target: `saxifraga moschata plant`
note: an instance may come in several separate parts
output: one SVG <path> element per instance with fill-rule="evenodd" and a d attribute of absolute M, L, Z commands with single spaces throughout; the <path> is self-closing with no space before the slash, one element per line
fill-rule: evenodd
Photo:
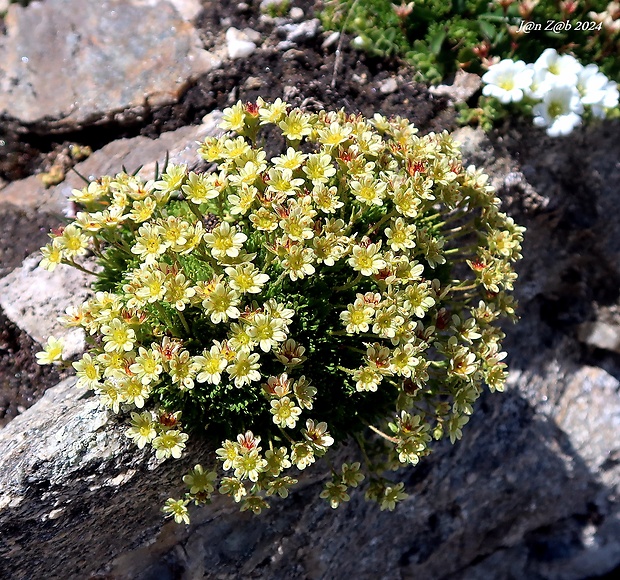
<path fill-rule="evenodd" d="M 499 319 L 516 317 L 512 292 L 524 228 L 499 211 L 499 202 L 484 175 L 472 166 L 463 168 L 458 147 L 447 133 L 420 136 L 408 120 L 375 115 L 371 121 L 342 111 L 309 114 L 278 100 L 269 104 L 260 99 L 255 103 L 239 103 L 223 112 L 222 136 L 207 137 L 198 152 L 212 167 L 205 173 L 190 172 L 185 165 L 169 165 L 151 182 L 127 173 L 101 178 L 72 193 L 79 210 L 73 222 L 52 234 L 40 266 L 51 270 L 60 262 L 88 270 L 82 257 L 92 253 L 99 262 L 92 298 L 67 310 L 64 324 L 84 328 L 90 347 L 75 366 L 78 385 L 95 391 L 101 404 L 127 421 L 126 435 L 140 447 L 151 446 L 159 460 L 181 457 L 190 434 L 222 441 L 211 468 L 198 465 L 183 478 L 188 490 L 182 499 L 169 499 L 163 509 L 179 522 L 189 522 L 188 503 L 206 504 L 216 489 L 258 514 L 275 494 L 285 498 L 301 472 L 345 440 L 357 441 L 364 461 L 334 465 L 321 494 L 334 507 L 349 499 L 349 490 L 365 481 L 366 496 L 388 510 L 405 497 L 404 484 L 393 481 L 390 471 L 428 456 L 434 439 L 459 440 L 483 388 L 501 392 L 507 375 Z M 62 363 L 62 341 L 52 337 L 38 357 L 41 363 Z M 266 153 L 281 144 L 280 155 Z"/>

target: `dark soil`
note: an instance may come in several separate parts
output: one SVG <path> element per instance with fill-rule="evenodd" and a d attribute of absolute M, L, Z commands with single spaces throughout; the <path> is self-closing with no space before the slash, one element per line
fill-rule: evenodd
<path fill-rule="evenodd" d="M 49 241 L 48 232 L 59 225 L 59 217 L 44 213 L 27 212 L 9 205 L 0 205 L 0 277 L 5 276 L 21 264 L 25 258 L 38 250 Z"/>
<path fill-rule="evenodd" d="M 61 380 L 62 376 L 55 368 L 48 366 L 41 366 L 36 363 L 35 353 L 41 350 L 40 346 L 27 335 L 6 318 L 4 313 L 0 308 L 0 428 L 33 404 L 43 395 L 46 389 L 56 384 Z"/>
<path fill-rule="evenodd" d="M 336 64 L 338 43 L 322 48 L 326 35 L 322 33 L 284 51 L 277 47 L 286 35 L 277 29 L 277 22 L 261 20 L 257 1 L 245 10 L 237 9 L 238 3 L 205 0 L 203 10 L 196 22 L 206 48 L 224 44 L 224 31 L 231 25 L 241 29 L 248 27 L 261 32 L 262 44 L 250 57 L 233 61 L 197 80 L 178 103 L 153 111 L 142 124 L 123 125 L 113 124 L 89 127 L 73 133 L 48 134 L 43 127 L 16 128 L 0 121 L 0 178 L 10 181 L 48 170 L 62 155 L 66 162 L 69 143 L 87 145 L 95 150 L 118 138 L 143 135 L 155 138 L 163 132 L 198 123 L 212 110 L 225 108 L 239 100 L 254 101 L 260 96 L 267 100 L 282 98 L 292 104 L 313 111 L 344 108 L 348 112 L 371 116 L 378 111 L 387 116 L 398 115 L 412 120 L 422 133 L 455 129 L 455 113 L 444 98 L 431 95 L 424 86 L 412 82 L 413 70 L 399 61 L 374 59 L 349 47 L 349 39 L 345 38 Z M 0 426 L 35 402 L 47 388 L 58 382 L 59 375 L 54 368 L 37 366 L 34 354 L 41 348 L 0 313 Z M 58 225 L 58 218 L 45 214 L 30 215 L 3 205 L 0 190 L 0 277 L 6 275 L 47 241 L 46 231 Z M 302 7 L 306 20 L 314 17 L 314 1 L 296 0 L 290 5 Z M 389 77 L 397 78 L 399 88 L 387 94 L 380 89 Z"/>
<path fill-rule="evenodd" d="M 149 125 L 142 130 L 142 134 L 151 136 L 189 124 L 197 123 L 210 111 L 223 108 L 238 101 L 254 101 L 260 96 L 266 100 L 282 98 L 293 105 L 314 111 L 325 109 L 332 110 L 343 108 L 349 113 L 361 113 L 370 118 L 376 111 L 388 116 L 398 115 L 408 118 L 424 133 L 456 129 L 454 109 L 449 107 L 446 99 L 431 94 L 424 85 L 412 82 L 414 70 L 397 59 L 377 59 L 350 48 L 348 37 L 342 42 L 339 61 L 334 74 L 338 43 L 322 48 L 326 35 L 322 33 L 285 51 L 276 46 L 286 38 L 274 23 L 262 21 L 256 8 L 240 11 L 226 3 L 211 1 L 205 3 L 205 7 L 197 21 L 206 49 L 222 44 L 224 30 L 231 25 L 241 30 L 248 27 L 261 33 L 263 40 L 259 49 L 247 58 L 233 61 L 233 66 L 229 65 L 213 71 L 199 80 L 178 104 L 162 108 L 154 114 Z M 297 0 L 290 5 L 304 9 L 306 20 L 314 17 L 314 2 Z M 381 92 L 382 82 L 391 77 L 398 77 L 398 89 L 388 94 Z"/>
<path fill-rule="evenodd" d="M 10 321 L 0 308 L 0 428 L 39 399 L 48 388 L 58 383 L 61 377 L 55 368 L 47 366 L 43 367 L 36 363 L 35 353 L 41 350 L 41 346 Z M 21 264 L 23 260 L 47 242 L 49 229 L 58 225 L 58 218 L 44 213 L 33 214 L 14 208 L 0 205 L 0 277 L 5 276 Z"/>

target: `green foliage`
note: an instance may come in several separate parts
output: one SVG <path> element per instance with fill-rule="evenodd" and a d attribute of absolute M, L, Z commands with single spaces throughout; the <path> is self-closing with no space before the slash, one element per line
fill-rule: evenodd
<path fill-rule="evenodd" d="M 509 113 L 506 107 L 504 106 L 495 98 L 483 96 L 479 98 L 477 107 L 470 107 L 463 103 L 457 104 L 457 109 L 459 113 L 457 120 L 462 125 L 476 125 L 481 127 L 485 132 L 489 131 L 502 120 L 508 117 Z"/>
<path fill-rule="evenodd" d="M 273 18 L 286 16 L 289 11 L 291 3 L 290 0 L 271 0 L 263 9 L 265 13 L 269 16 Z"/>
<path fill-rule="evenodd" d="M 460 68 L 476 73 L 482 73 L 485 60 L 492 56 L 532 62 L 547 48 L 554 48 L 561 52 L 570 51 L 582 62 L 594 62 L 611 79 L 620 80 L 620 36 L 613 24 L 597 26 L 589 14 L 593 12 L 602 13 L 608 6 L 608 0 L 595 0 L 577 3 L 573 13 L 568 14 L 556 0 L 541 0 L 527 15 L 527 0 L 505 2 L 506 10 L 499 3 L 487 0 L 416 0 L 409 10 L 403 10 L 400 18 L 397 14 L 399 5 L 388 0 L 334 0 L 326 2 L 321 16 L 324 27 L 338 30 L 342 29 L 360 39 L 355 44 L 373 54 L 381 56 L 399 55 L 413 64 L 422 79 L 435 84 Z M 519 26 L 529 22 L 537 28 L 526 33 L 519 31 Z M 549 23 L 561 23 L 548 31 Z"/>

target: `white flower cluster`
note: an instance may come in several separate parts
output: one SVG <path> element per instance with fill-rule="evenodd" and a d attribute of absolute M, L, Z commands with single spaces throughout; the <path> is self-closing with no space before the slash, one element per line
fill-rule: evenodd
<path fill-rule="evenodd" d="M 571 55 L 559 55 L 555 49 L 550 48 L 545 50 L 533 64 L 505 59 L 490 67 L 481 79 L 485 83 L 483 95 L 497 98 L 501 103 L 520 102 L 525 98 L 536 102 L 533 108 L 534 124 L 539 127 L 546 127 L 547 134 L 554 137 L 568 134 L 581 123 L 585 107 L 589 107 L 591 114 L 598 118 L 605 118 L 607 111 L 617 106 L 619 101 L 619 94 L 617 83 L 611 81 L 601 72 L 595 64 L 582 65 Z"/>

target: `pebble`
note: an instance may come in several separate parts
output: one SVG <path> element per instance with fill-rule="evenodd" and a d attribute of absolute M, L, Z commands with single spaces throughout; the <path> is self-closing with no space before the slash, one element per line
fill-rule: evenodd
<path fill-rule="evenodd" d="M 437 95 L 446 96 L 454 101 L 458 101 L 465 102 L 479 90 L 481 86 L 480 76 L 472 73 L 467 73 L 459 69 L 456 74 L 452 84 L 448 85 L 444 84 L 430 87 L 430 92 Z"/>
<path fill-rule="evenodd" d="M 304 19 L 305 14 L 302 8 L 298 7 L 293 7 L 290 11 L 289 15 L 291 19 L 295 22 L 298 22 Z"/>
<path fill-rule="evenodd" d="M 249 41 L 254 43 L 258 45 L 259 44 L 261 40 L 261 33 L 251 28 L 244 28 L 242 32 Z"/>
<path fill-rule="evenodd" d="M 340 33 L 339 31 L 335 31 L 335 32 L 330 33 L 325 39 L 322 44 L 322 49 L 326 49 L 334 45 L 339 41 L 340 37 Z"/>
<path fill-rule="evenodd" d="M 382 94 L 390 94 L 395 92 L 398 88 L 398 84 L 395 78 L 389 78 L 379 84 L 379 89 Z"/>
<path fill-rule="evenodd" d="M 295 86 L 290 85 L 286 85 L 283 89 L 283 99 L 286 101 L 290 101 L 295 97 L 299 95 L 299 89 Z"/>
<path fill-rule="evenodd" d="M 284 60 L 301 60 L 304 56 L 305 55 L 304 51 L 292 48 L 285 51 L 281 58 Z"/>
<path fill-rule="evenodd" d="M 232 27 L 227 30 L 226 35 L 227 48 L 230 59 L 245 58 L 252 54 L 257 48 L 255 43 L 249 40 L 246 34 L 233 27 Z"/>
<path fill-rule="evenodd" d="M 297 43 L 302 43 L 315 37 L 319 33 L 320 27 L 320 23 L 318 19 L 313 19 L 298 23 L 290 23 L 278 26 L 278 32 L 286 34 L 286 41 Z"/>
<path fill-rule="evenodd" d="M 261 88 L 263 84 L 261 79 L 259 77 L 251 76 L 246 79 L 244 86 L 247 90 L 256 90 Z"/>

